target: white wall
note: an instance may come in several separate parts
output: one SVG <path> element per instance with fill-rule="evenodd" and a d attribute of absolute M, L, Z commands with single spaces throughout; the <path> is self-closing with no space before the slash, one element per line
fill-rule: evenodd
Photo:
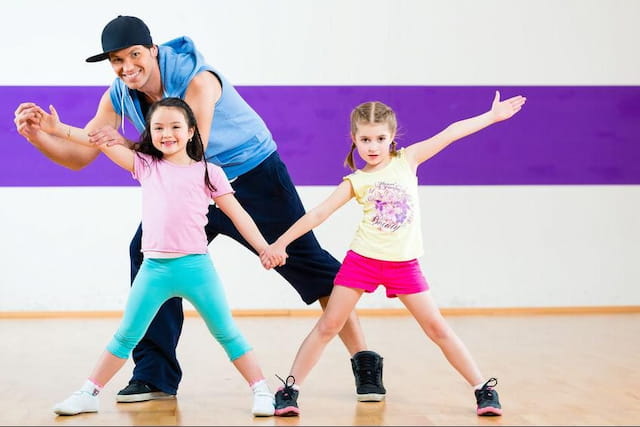
<path fill-rule="evenodd" d="M 104 24 L 118 14 L 137 15 L 146 20 L 157 43 L 185 33 L 194 39 L 209 60 L 239 85 L 640 85 L 640 56 L 635 54 L 640 34 L 636 21 L 640 13 L 639 1 L 336 1 L 183 1 L 167 5 L 152 1 L 96 3 L 69 0 L 56 2 L 37 1 L 4 3 L 0 39 L 16 41 L 4 44 L 1 85 L 106 85 L 114 78 L 108 64 L 85 64 L 84 58 L 100 51 L 99 37 Z M 471 307 L 640 305 L 640 263 L 636 261 L 640 239 L 640 186 L 421 186 L 426 254 L 421 261 L 436 297 L 442 307 Z M 0 311 L 93 310 L 121 310 L 128 291 L 128 242 L 139 221 L 139 188 L 0 188 Z M 225 283 L 232 308 L 305 308 L 291 288 L 276 273 L 262 271 L 254 257 L 238 245 L 220 237 L 210 248 Z M 358 218 L 357 206 L 351 203 L 316 231 L 323 245 L 338 258 L 343 257 Z M 330 187 L 299 187 L 305 206 L 312 207 L 328 194 Z M 398 307 L 379 292 L 361 301 L 359 307 Z M 13 111 L 2 111 L 7 121 Z"/>
<path fill-rule="evenodd" d="M 100 34 L 106 22 L 120 14 L 141 16 L 149 26 L 155 42 L 162 42 L 180 35 L 188 35 L 195 40 L 207 59 L 218 67 L 237 85 L 368 85 L 385 84 L 408 85 L 597 85 L 602 84 L 637 85 L 639 81 L 640 58 L 637 54 L 639 3 L 635 0 L 395 0 L 268 0 L 183 0 L 177 3 L 146 0 L 101 2 L 33 0 L 29 2 L 7 2 L 3 4 L 3 22 L 0 28 L 5 58 L 0 84 L 105 85 L 114 78 L 108 64 L 84 64 L 84 58 L 100 51 Z"/>
<path fill-rule="evenodd" d="M 420 260 L 436 297 L 442 307 L 520 307 L 626 305 L 640 305 L 637 283 L 640 276 L 640 265 L 637 261 L 637 243 L 640 239 L 640 187 L 575 186 L 549 187 L 497 187 L 421 186 L 421 208 L 424 213 L 425 256 Z M 1 258 L 3 265 L 0 292 L 0 311 L 33 310 L 117 310 L 122 308 L 128 292 L 128 243 L 139 222 L 139 188 L 84 188 L 2 188 L 0 192 L 4 204 L 0 218 L 0 235 L 7 236 Z M 274 272 L 264 272 L 253 255 L 230 239 L 222 237 L 211 244 L 210 250 L 225 284 L 232 307 L 240 309 L 300 309 L 305 307 L 289 285 Z M 359 215 L 358 207 L 353 201 L 317 229 L 317 236 L 328 250 L 340 259 L 345 252 Z M 305 205 L 311 207 L 328 195 L 331 187 L 303 187 L 301 193 Z M 359 308 L 400 307 L 397 300 L 389 300 L 380 292 L 361 300 Z M 43 205 L 47 211 L 47 222 L 38 221 Z"/>

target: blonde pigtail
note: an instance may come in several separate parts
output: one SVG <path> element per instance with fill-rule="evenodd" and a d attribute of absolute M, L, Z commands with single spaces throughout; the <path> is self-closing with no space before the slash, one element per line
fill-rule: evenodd
<path fill-rule="evenodd" d="M 344 164 L 344 166 L 349 167 L 352 171 L 356 170 L 354 158 L 353 153 L 356 146 L 352 141 L 351 146 L 349 153 L 346 158 Z"/>

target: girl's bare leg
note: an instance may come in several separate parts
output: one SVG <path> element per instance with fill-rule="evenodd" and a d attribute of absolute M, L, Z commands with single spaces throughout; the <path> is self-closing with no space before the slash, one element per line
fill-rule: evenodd
<path fill-rule="evenodd" d="M 354 308 L 349 314 L 347 319 L 343 327 L 339 332 L 339 336 L 344 345 L 351 356 L 361 351 L 367 350 L 367 346 L 363 331 L 359 319 Z M 325 310 L 329 300 L 329 296 L 318 299 L 323 310 Z"/>
<path fill-rule="evenodd" d="M 428 337 L 438 345 L 448 361 L 464 378 L 470 385 L 474 386 L 480 384 L 484 379 L 479 369 L 467 348 L 451 328 L 441 314 L 437 306 L 428 291 L 415 294 L 407 295 L 398 295 L 398 297 L 407 308 L 417 321 Z"/>
<path fill-rule="evenodd" d="M 356 305 L 363 292 L 362 290 L 336 285 L 333 290 L 323 313 L 319 320 L 300 346 L 291 368 L 290 375 L 294 375 L 296 384 L 302 384 L 312 369 L 317 363 L 325 347 L 344 327 L 346 322 L 353 314 Z"/>
<path fill-rule="evenodd" d="M 104 387 L 122 367 L 128 359 L 117 357 L 107 350 L 105 350 L 100 357 L 89 377 L 89 379 L 97 385 Z"/>
<path fill-rule="evenodd" d="M 246 381 L 251 385 L 265 378 L 255 355 L 253 351 L 249 351 L 240 357 L 232 361 L 233 364 Z"/>

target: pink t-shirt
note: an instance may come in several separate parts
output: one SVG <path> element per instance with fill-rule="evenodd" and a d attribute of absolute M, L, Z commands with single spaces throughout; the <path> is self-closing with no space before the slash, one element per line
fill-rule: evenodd
<path fill-rule="evenodd" d="M 207 163 L 209 179 L 217 191 L 211 191 L 207 186 L 204 179 L 204 163 L 196 162 L 190 165 L 178 165 L 162 160 L 156 160 L 151 156 L 136 152 L 134 156 L 134 166 L 133 177 L 141 183 L 142 191 L 142 252 L 148 251 L 193 254 L 207 254 L 207 240 L 204 228 L 208 221 L 206 217 L 211 200 L 219 196 L 234 192 L 222 169 L 215 165 Z"/>

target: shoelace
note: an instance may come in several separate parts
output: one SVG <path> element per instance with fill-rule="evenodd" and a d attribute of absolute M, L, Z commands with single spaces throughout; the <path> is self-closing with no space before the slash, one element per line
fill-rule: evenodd
<path fill-rule="evenodd" d="M 295 377 L 291 375 L 290 375 L 284 380 L 279 376 L 276 373 L 276 377 L 284 384 L 284 387 L 282 391 L 284 396 L 287 400 L 290 400 L 292 395 L 294 391 L 294 389 L 292 388 L 295 383 Z M 292 381 L 290 385 L 289 383 L 290 379 Z"/>
<path fill-rule="evenodd" d="M 376 373 L 376 366 L 375 359 L 367 357 L 360 360 L 358 362 L 357 370 L 361 383 L 377 385 L 378 383 Z"/>
<path fill-rule="evenodd" d="M 480 398 L 484 400 L 494 400 L 493 387 L 495 387 L 498 383 L 497 379 L 492 377 L 486 382 L 485 383 L 479 391 L 480 391 Z"/>

